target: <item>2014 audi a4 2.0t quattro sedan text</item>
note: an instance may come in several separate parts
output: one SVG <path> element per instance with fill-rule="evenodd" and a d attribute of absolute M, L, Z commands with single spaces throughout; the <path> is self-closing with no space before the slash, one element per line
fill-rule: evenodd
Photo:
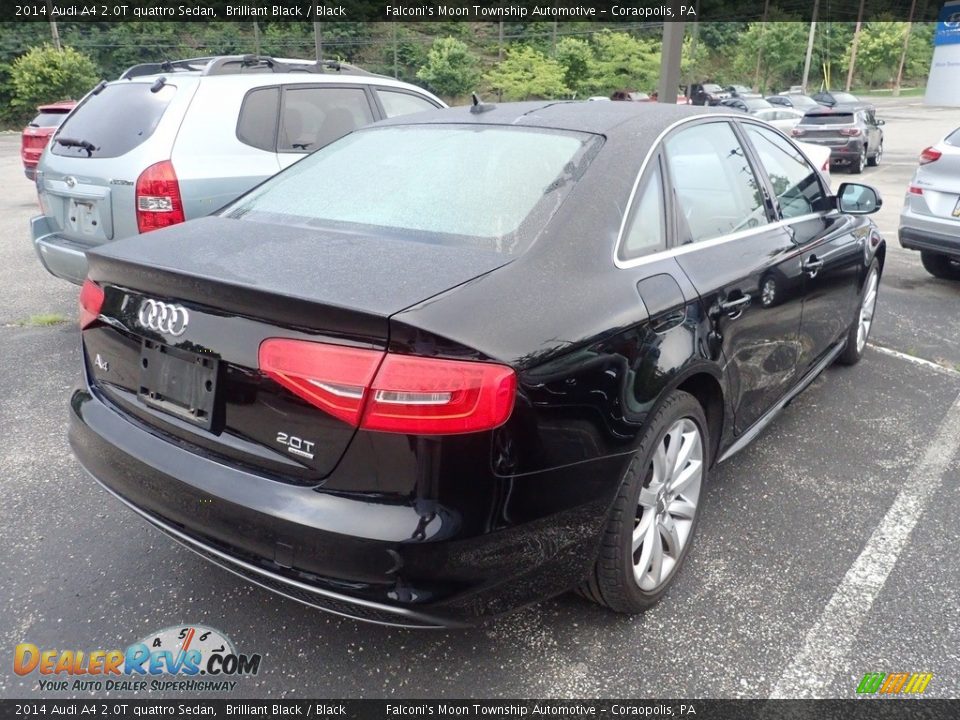
<path fill-rule="evenodd" d="M 427 627 L 465 624 L 573 589 L 617 611 L 640 612 L 663 596 L 692 545 L 708 470 L 747 444 L 784 405 L 835 359 L 851 365 L 861 357 L 872 321 L 886 245 L 866 215 L 881 205 L 875 190 L 847 183 L 833 196 L 815 167 L 780 131 L 745 115 L 654 104 L 561 102 L 456 108 L 385 121 L 322 148 L 213 216 L 104 246 L 89 254 L 89 277 L 80 292 L 84 379 L 72 398 L 70 439 L 78 459 L 108 490 L 151 523 L 215 563 L 274 591 L 342 615 L 383 623 Z"/>

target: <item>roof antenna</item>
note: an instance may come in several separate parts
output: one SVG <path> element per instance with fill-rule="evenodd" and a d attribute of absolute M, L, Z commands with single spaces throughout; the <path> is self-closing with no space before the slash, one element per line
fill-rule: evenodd
<path fill-rule="evenodd" d="M 493 110 L 496 106 L 492 104 L 483 103 L 475 91 L 472 95 L 472 104 L 469 111 L 473 114 L 479 114 Z"/>

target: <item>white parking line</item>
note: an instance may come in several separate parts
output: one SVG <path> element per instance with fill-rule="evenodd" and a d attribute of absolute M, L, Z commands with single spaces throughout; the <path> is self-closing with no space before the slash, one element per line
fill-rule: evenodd
<path fill-rule="evenodd" d="M 890 508 L 837 588 L 815 625 L 808 632 L 802 646 L 771 691 L 770 699 L 824 697 L 833 679 L 842 669 L 859 630 L 909 539 L 925 508 L 942 484 L 941 476 L 946 472 L 960 445 L 960 395 L 952 404 L 919 462 L 900 490 Z"/>
<path fill-rule="evenodd" d="M 960 378 L 960 371 L 939 364 L 932 361 L 917 357 L 886 347 L 870 342 L 869 346 L 880 353 L 900 359 L 952 377 Z"/>

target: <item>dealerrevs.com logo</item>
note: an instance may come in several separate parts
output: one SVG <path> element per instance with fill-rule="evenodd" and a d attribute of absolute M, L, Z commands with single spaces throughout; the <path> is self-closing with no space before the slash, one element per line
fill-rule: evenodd
<path fill-rule="evenodd" d="M 60 691 L 233 691 L 237 684 L 235 677 L 258 674 L 262 655 L 238 653 L 230 639 L 218 630 L 200 625 L 187 625 L 166 628 L 130 645 L 124 650 L 80 650 L 45 648 L 26 642 L 16 646 L 14 654 L 14 673 L 22 676 L 38 673 L 39 690 Z"/>

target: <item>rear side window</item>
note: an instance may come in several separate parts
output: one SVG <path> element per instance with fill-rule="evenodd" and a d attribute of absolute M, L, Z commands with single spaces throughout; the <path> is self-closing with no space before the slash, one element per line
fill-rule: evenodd
<path fill-rule="evenodd" d="M 365 91 L 360 88 L 316 87 L 312 88 L 287 88 L 284 95 L 278 149 L 282 151 L 311 152 L 340 138 L 357 128 L 371 123 L 374 119 Z"/>
<path fill-rule="evenodd" d="M 248 93 L 244 99 L 239 115 L 237 127 L 237 138 L 243 143 L 263 150 L 274 151 L 276 147 L 277 125 L 279 112 L 280 90 L 276 87 L 269 87 L 254 90 Z"/>
<path fill-rule="evenodd" d="M 581 133 L 488 126 L 423 126 L 381 127 L 357 132 L 319 150 L 259 186 L 224 211 L 225 216 L 279 224 L 342 229 L 351 234 L 351 242 L 362 242 L 364 234 L 451 246 L 463 246 L 514 254 L 546 224 L 588 165 L 602 141 L 599 137 Z"/>
<path fill-rule="evenodd" d="M 945 138 L 945 143 L 955 146 L 960 147 L 960 128 L 959 128 Z"/>
<path fill-rule="evenodd" d="M 665 215 L 661 173 L 658 162 L 639 192 L 632 217 L 625 235 L 621 253 L 621 259 L 631 259 L 661 249 L 665 249 Z"/>
<path fill-rule="evenodd" d="M 409 93 L 393 91 L 382 89 L 377 89 L 377 95 L 384 109 L 386 117 L 390 118 L 434 109 L 438 107 L 424 98 Z"/>
<path fill-rule="evenodd" d="M 62 111 L 49 111 L 40 113 L 28 124 L 32 127 L 56 127 L 60 125 L 69 111 L 65 110 Z"/>
<path fill-rule="evenodd" d="M 669 170 L 675 190 L 681 225 L 686 224 L 690 241 L 697 242 L 760 226 L 768 222 L 759 183 L 746 157 L 744 150 L 729 124 L 715 122 L 697 125 L 672 134 L 665 143 Z"/>
<path fill-rule="evenodd" d="M 855 121 L 852 113 L 834 113 L 832 114 L 806 114 L 803 120 L 803 124 L 808 125 L 836 125 L 851 124 Z"/>
<path fill-rule="evenodd" d="M 124 81 L 107 86 L 97 94 L 88 97 L 61 126 L 57 138 L 62 141 L 69 140 L 84 146 L 69 146 L 59 142 L 52 143 L 51 152 L 57 155 L 77 157 L 108 158 L 119 157 L 139 146 L 152 136 L 177 90 L 176 86 L 167 83 L 156 92 L 151 92 L 152 83 L 144 83 Z"/>

